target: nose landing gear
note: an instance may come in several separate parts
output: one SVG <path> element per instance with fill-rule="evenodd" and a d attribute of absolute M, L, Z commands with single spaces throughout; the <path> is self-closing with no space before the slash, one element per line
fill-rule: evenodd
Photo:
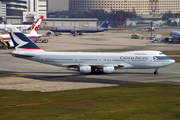
<path fill-rule="evenodd" d="M 156 68 L 154 72 L 155 75 L 159 74 L 158 73 L 158 68 Z"/>

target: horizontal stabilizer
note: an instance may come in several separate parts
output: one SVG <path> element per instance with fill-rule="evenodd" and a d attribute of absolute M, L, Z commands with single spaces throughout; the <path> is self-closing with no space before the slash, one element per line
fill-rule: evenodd
<path fill-rule="evenodd" d="M 30 54 L 24 54 L 12 53 L 12 56 L 17 57 L 23 58 L 26 57 L 34 57 L 36 55 Z"/>

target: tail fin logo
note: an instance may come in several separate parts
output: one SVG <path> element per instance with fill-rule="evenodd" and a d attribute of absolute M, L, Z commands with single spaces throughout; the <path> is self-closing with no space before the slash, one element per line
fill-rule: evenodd
<path fill-rule="evenodd" d="M 43 20 L 44 16 L 41 16 L 37 21 L 30 26 L 29 30 L 33 30 L 34 28 L 35 31 L 39 31 L 38 30 Z"/>
<path fill-rule="evenodd" d="M 110 17 L 108 18 L 102 23 L 100 27 L 107 28 L 108 28 L 111 18 Z"/>
<path fill-rule="evenodd" d="M 16 36 L 18 35 L 16 35 L 12 32 L 11 31 L 10 36 L 14 37 L 13 38 L 13 40 L 14 46 L 15 44 L 17 48 L 19 48 L 27 44 L 29 43 L 27 42 L 25 42 L 20 39 L 18 39 L 20 38 Z M 16 43 L 14 43 L 14 42 L 15 42 Z"/>
<path fill-rule="evenodd" d="M 16 49 L 20 49 L 18 48 L 23 49 L 39 50 L 43 50 L 40 48 L 35 44 L 28 38 L 23 34 L 16 28 L 8 28 L 9 32 L 10 35 Z"/>

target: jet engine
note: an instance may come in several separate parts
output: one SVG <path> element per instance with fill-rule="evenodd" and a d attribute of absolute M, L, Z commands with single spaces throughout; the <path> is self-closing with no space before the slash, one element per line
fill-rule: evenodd
<path fill-rule="evenodd" d="M 83 73 L 91 73 L 91 66 L 81 66 L 79 69 L 80 72 Z"/>
<path fill-rule="evenodd" d="M 77 34 L 77 32 L 73 30 L 69 32 L 72 34 L 75 34 L 73 33 Z"/>
<path fill-rule="evenodd" d="M 103 67 L 103 72 L 106 73 L 114 73 L 115 70 L 114 67 L 109 66 L 107 67 Z"/>

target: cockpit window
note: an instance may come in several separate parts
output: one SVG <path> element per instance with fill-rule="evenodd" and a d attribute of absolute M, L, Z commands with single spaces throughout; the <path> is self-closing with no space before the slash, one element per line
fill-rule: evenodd
<path fill-rule="evenodd" d="M 173 59 L 167 56 L 155 56 L 154 59 Z"/>

